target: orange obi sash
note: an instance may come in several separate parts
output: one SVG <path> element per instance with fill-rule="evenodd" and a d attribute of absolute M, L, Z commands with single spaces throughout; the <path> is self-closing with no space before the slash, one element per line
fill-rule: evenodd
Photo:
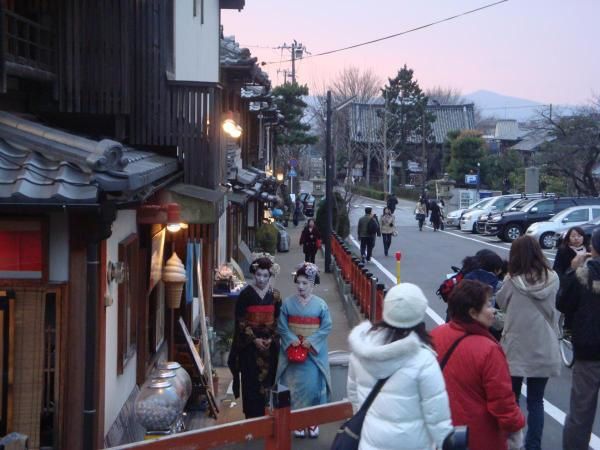
<path fill-rule="evenodd" d="M 293 316 L 288 316 L 288 325 L 291 331 L 297 336 L 302 336 L 305 338 L 309 337 L 317 331 L 320 327 L 321 321 L 319 317 Z"/>
<path fill-rule="evenodd" d="M 274 324 L 275 320 L 275 305 L 254 305 L 246 308 L 246 320 L 249 326 L 254 327 L 266 326 L 270 326 Z"/>

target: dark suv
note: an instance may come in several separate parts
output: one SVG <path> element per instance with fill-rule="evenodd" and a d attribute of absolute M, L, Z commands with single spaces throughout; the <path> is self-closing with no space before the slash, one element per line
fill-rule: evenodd
<path fill-rule="evenodd" d="M 506 242 L 511 242 L 520 237 L 531 224 L 536 222 L 549 220 L 553 216 L 559 212 L 571 206 L 591 204 L 600 204 L 600 198 L 578 197 L 554 197 L 535 200 L 528 203 L 519 211 L 511 211 L 494 215 L 486 222 L 486 234 L 491 234 L 496 235 L 502 240 Z"/>

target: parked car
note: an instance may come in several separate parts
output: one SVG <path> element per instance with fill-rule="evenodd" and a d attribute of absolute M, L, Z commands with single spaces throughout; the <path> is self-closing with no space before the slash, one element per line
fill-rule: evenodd
<path fill-rule="evenodd" d="M 303 205 L 303 214 L 307 217 L 313 217 L 315 210 L 315 197 L 311 194 L 306 192 L 302 192 L 298 195 L 300 200 Z"/>
<path fill-rule="evenodd" d="M 279 222 L 274 222 L 273 225 L 278 229 L 277 248 L 278 252 L 288 252 L 290 249 L 291 239 L 289 234 L 283 224 Z"/>
<path fill-rule="evenodd" d="M 510 201 L 506 204 L 505 200 L 504 202 L 497 201 L 492 207 L 488 214 L 483 214 L 477 219 L 476 226 L 477 232 L 481 234 L 485 234 L 485 227 L 487 222 L 493 215 L 513 210 L 519 210 L 526 204 L 533 200 L 546 196 L 552 196 L 555 194 L 517 194 L 516 195 L 510 194 L 502 197 L 510 198 Z M 503 207 L 501 203 L 505 203 Z"/>
<path fill-rule="evenodd" d="M 478 233 L 477 222 L 481 216 L 486 215 L 493 211 L 502 211 L 505 207 L 516 199 L 521 198 L 520 194 L 511 194 L 507 195 L 489 197 L 487 202 L 483 203 L 478 207 L 473 209 L 469 212 L 465 212 L 461 217 L 460 222 L 460 229 L 463 231 L 469 231 L 473 233 Z"/>
<path fill-rule="evenodd" d="M 600 204 L 595 206 L 588 205 L 571 207 L 564 210 L 557 214 L 548 221 L 537 222 L 530 225 L 526 232 L 527 235 L 539 240 L 541 246 L 545 249 L 550 249 L 554 247 L 555 243 L 555 234 L 559 234 L 574 226 L 579 226 L 593 219 L 600 217 Z"/>
<path fill-rule="evenodd" d="M 600 229 L 600 217 L 599 217 L 589 222 L 581 225 L 580 224 L 580 228 L 584 231 L 586 242 L 590 242 L 591 236 L 596 229 Z M 556 248 L 560 246 L 565 236 L 568 229 L 556 234 L 555 235 L 555 242 Z"/>
<path fill-rule="evenodd" d="M 489 199 L 482 199 L 475 203 L 474 203 L 467 208 L 463 208 L 451 211 L 445 217 L 445 226 L 457 226 L 460 230 L 460 218 L 462 214 L 472 208 L 476 207 L 480 204 L 488 200 Z"/>
<path fill-rule="evenodd" d="M 525 205 L 521 211 L 506 212 L 494 216 L 486 223 L 486 233 L 496 235 L 502 240 L 506 242 L 511 242 L 520 237 L 529 226 L 535 222 L 546 221 L 565 209 L 574 206 L 581 205 L 600 204 L 600 198 L 582 197 L 553 197 L 534 200 Z"/>

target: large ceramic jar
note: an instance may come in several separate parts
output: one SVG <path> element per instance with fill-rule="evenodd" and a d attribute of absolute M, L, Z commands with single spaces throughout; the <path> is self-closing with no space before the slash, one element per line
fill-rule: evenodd
<path fill-rule="evenodd" d="M 177 362 L 173 361 L 169 361 L 165 362 L 159 363 L 158 368 L 160 370 L 171 370 L 175 371 L 177 377 L 183 384 L 185 389 L 186 397 L 186 401 L 191 396 L 192 388 L 192 383 L 191 378 L 187 371 Z"/>
<path fill-rule="evenodd" d="M 148 431 L 168 431 L 181 412 L 181 400 L 174 385 L 169 381 L 165 379 L 153 379 L 149 383 L 145 383 L 136 398 L 135 403 L 135 415 L 140 424 Z"/>
<path fill-rule="evenodd" d="M 176 371 L 170 370 L 162 369 L 164 370 L 156 370 L 153 374 L 153 378 L 158 379 L 164 379 L 172 383 L 176 390 L 177 394 L 180 399 L 180 408 L 182 412 L 187 401 L 186 393 L 185 388 L 182 381 L 176 376 Z"/>

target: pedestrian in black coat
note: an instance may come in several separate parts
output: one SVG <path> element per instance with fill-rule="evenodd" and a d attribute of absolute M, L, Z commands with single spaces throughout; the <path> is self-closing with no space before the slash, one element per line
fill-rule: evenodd
<path fill-rule="evenodd" d="M 585 233 L 581 227 L 572 227 L 567 232 L 564 239 L 559 247 L 554 261 L 553 270 L 562 278 L 567 270 L 571 267 L 571 262 L 578 253 L 584 253 L 588 251 L 588 246 L 585 240 Z"/>
<path fill-rule="evenodd" d="M 442 218 L 442 214 L 439 206 L 435 200 L 430 201 L 430 212 L 431 210 L 430 220 L 433 226 L 434 230 L 434 231 L 438 231 L 440 227 Z"/>
<path fill-rule="evenodd" d="M 303 246 L 303 251 L 305 255 L 305 261 L 308 262 L 315 263 L 315 259 L 316 253 L 320 246 L 321 242 L 321 237 L 319 232 L 313 219 L 309 219 L 301 234 L 299 243 Z"/>
<path fill-rule="evenodd" d="M 390 194 L 387 199 L 387 208 L 389 208 L 392 214 L 394 214 L 396 207 L 397 203 L 398 205 L 398 200 L 394 194 Z"/>

